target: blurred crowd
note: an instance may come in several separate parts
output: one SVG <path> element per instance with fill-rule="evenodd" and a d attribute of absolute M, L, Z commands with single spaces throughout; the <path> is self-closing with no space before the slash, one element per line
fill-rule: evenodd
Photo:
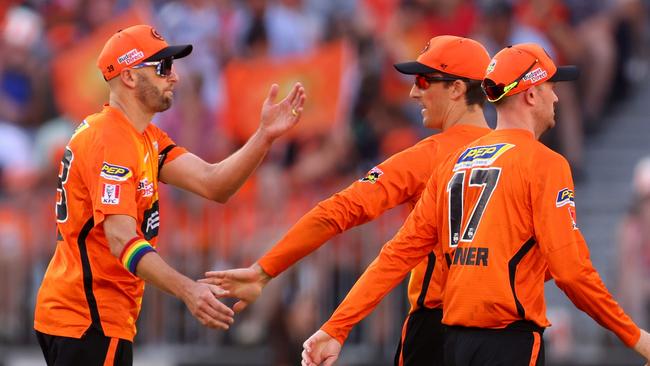
<path fill-rule="evenodd" d="M 232 105 L 244 105 L 258 116 L 261 105 L 250 104 L 251 95 L 258 94 L 259 71 L 233 79 L 228 71 L 242 63 L 256 61 L 269 73 L 278 64 L 310 59 L 333 44 L 343 44 L 347 54 L 336 78 L 339 86 L 334 102 L 327 102 L 339 112 L 277 143 L 253 178 L 225 205 L 207 202 L 177 190 L 162 187 L 160 252 L 176 268 L 192 277 L 201 277 L 204 270 L 248 266 L 314 204 L 362 176 L 375 164 L 432 133 L 421 126 L 420 107 L 407 98 L 413 79 L 397 73 L 392 64 L 415 59 L 429 38 L 443 33 L 476 38 L 493 54 L 513 43 L 537 42 L 560 64 L 578 64 L 583 72 L 579 84 L 558 85 L 557 128 L 543 140 L 570 161 L 577 182 L 590 179 L 583 169 L 584 142 L 603 128 L 601 120 L 634 90 L 634 83 L 647 74 L 647 0 L 173 0 L 0 0 L 0 234 L 0 344 L 34 344 L 31 322 L 34 296 L 55 245 L 54 197 L 62 150 L 81 117 L 75 115 L 75 103 L 87 94 L 83 83 L 71 92 L 66 82 L 86 72 L 63 62 L 96 31 L 109 26 L 124 14 L 135 14 L 154 24 L 170 43 L 193 43 L 193 55 L 175 64 L 180 77 L 173 108 L 157 116 L 155 121 L 178 143 L 208 161 L 220 161 L 244 143 L 246 138 L 231 121 Z M 379 248 L 399 227 L 407 212 L 396 209 L 373 223 L 347 233 L 270 285 L 256 306 L 241 316 L 233 331 L 220 335 L 200 328 L 178 301 L 156 291 L 149 291 L 145 298 L 137 343 L 177 343 L 271 345 L 275 365 L 296 365 L 301 344 L 333 310 Z M 407 306 L 401 297 L 382 305 L 374 321 L 354 332 L 349 342 L 377 346 L 390 359 Z M 620 230 L 642 272 L 623 281 L 640 280 L 646 286 L 650 264 L 650 194 L 646 192 Z M 627 296 L 648 327 L 650 290 Z M 307 110 L 325 102 L 317 99 L 328 90 L 314 90 L 306 82 Z M 645 179 L 650 180 L 650 163 L 645 162 Z M 494 112 L 487 107 L 488 118 L 493 124 Z M 93 77 L 102 79 L 97 68 Z"/>

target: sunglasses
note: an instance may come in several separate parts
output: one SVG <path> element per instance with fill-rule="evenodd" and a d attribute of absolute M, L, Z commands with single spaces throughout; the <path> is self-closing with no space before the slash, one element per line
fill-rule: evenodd
<path fill-rule="evenodd" d="M 145 67 L 156 67 L 156 74 L 161 77 L 166 77 L 170 76 L 172 71 L 173 59 L 172 57 L 168 57 L 160 60 L 159 61 L 143 62 L 139 64 L 132 67 L 132 69 L 137 69 Z"/>
<path fill-rule="evenodd" d="M 434 77 L 432 76 L 427 76 L 420 74 L 416 74 L 414 83 L 419 89 L 424 90 L 428 89 L 433 82 L 451 81 L 460 80 L 465 80 L 460 78 L 441 76 Z"/>
<path fill-rule="evenodd" d="M 488 79 L 484 79 L 481 86 L 489 102 L 496 102 L 502 99 L 508 92 L 517 87 L 520 82 L 532 69 L 540 60 L 536 59 L 516 80 L 506 86 L 502 83 L 498 84 L 494 84 L 492 80 Z M 489 83 L 490 85 L 486 84 Z"/>

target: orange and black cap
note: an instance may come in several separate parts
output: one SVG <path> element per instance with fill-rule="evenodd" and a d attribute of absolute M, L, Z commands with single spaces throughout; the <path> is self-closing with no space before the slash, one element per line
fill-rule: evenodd
<path fill-rule="evenodd" d="M 97 65 L 100 69 L 105 79 L 109 80 L 118 75 L 120 71 L 128 67 L 132 67 L 142 62 L 155 61 L 170 57 L 177 59 L 187 56 L 191 53 L 193 46 L 188 44 L 170 46 L 160 34 L 152 27 L 148 25 L 135 25 L 117 32 L 107 41 L 98 58 Z"/>
<path fill-rule="evenodd" d="M 477 41 L 468 38 L 446 35 L 431 38 L 422 52 L 415 61 L 395 64 L 394 66 L 399 72 L 410 75 L 419 74 L 426 74 L 438 72 L 456 76 L 472 80 L 482 80 L 490 60 L 487 50 Z"/>
<path fill-rule="evenodd" d="M 531 87 L 548 81 L 555 82 L 576 80 L 579 76 L 579 71 L 577 67 L 572 65 L 557 67 L 544 49 L 539 45 L 532 43 L 524 43 L 506 47 L 498 52 L 492 59 L 487 67 L 482 87 L 489 100 L 493 102 L 505 97 L 517 94 Z"/>

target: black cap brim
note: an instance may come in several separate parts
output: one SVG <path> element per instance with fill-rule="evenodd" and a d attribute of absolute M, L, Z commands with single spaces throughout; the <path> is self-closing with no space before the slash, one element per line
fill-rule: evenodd
<path fill-rule="evenodd" d="M 554 82 L 567 81 L 571 81 L 579 79 L 580 72 L 576 65 L 569 65 L 567 66 L 561 66 L 557 67 L 557 71 L 548 81 Z"/>
<path fill-rule="evenodd" d="M 395 69 L 401 73 L 409 75 L 424 74 L 436 72 L 440 72 L 440 71 L 423 64 L 416 61 L 411 61 L 413 62 L 409 62 L 394 64 Z"/>
<path fill-rule="evenodd" d="M 171 57 L 175 59 L 179 59 L 187 56 L 191 53 L 193 49 L 192 45 L 187 44 L 185 45 L 179 45 L 169 46 L 159 51 L 145 60 L 146 62 L 151 61 L 156 61 Z"/>

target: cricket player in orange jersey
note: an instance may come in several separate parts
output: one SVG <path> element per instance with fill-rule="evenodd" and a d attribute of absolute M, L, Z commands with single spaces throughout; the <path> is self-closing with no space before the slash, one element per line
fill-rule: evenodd
<path fill-rule="evenodd" d="M 556 67 L 543 49 L 536 44 L 520 44 L 501 50 L 491 61 L 482 85 L 489 101 L 496 103 L 498 116 L 496 130 L 480 138 L 451 156 L 434 171 L 420 200 L 396 236 L 384 246 L 379 256 L 361 277 L 327 323 L 304 343 L 303 365 L 331 365 L 351 327 L 364 317 L 408 272 L 433 250 L 448 270 L 444 277 L 443 322 L 447 327 L 445 345 L 445 366 L 491 365 L 544 365 L 543 329 L 551 325 L 545 315 L 544 280 L 547 271 L 575 305 L 647 359 L 650 355 L 650 336 L 630 319 L 610 295 L 590 261 L 588 249 L 577 225 L 573 182 L 567 160 L 538 142 L 539 135 L 554 126 L 555 82 L 573 80 L 578 76 L 575 67 Z"/>
<path fill-rule="evenodd" d="M 428 137 L 417 144 L 393 156 L 369 171 L 367 175 L 344 190 L 321 202 L 298 221 L 280 241 L 252 267 L 207 274 L 213 281 L 229 291 L 232 296 L 242 299 L 234 308 L 236 312 L 256 299 L 270 278 L 278 275 L 302 258 L 317 249 L 335 235 L 371 220 L 397 205 L 406 204 L 412 208 L 419 198 L 432 171 L 444 156 L 490 131 L 484 118 L 482 108 L 485 98 L 480 88 L 480 81 L 489 62 L 489 55 L 482 45 L 471 39 L 452 36 L 441 36 L 431 39 L 417 61 L 397 64 L 396 69 L 405 74 L 415 75 L 415 82 L 409 95 L 422 104 L 423 123 L 426 127 L 441 129 L 442 133 Z M 432 253 L 420 262 L 411 273 L 408 295 L 411 308 L 404 325 L 395 360 L 396 365 L 429 365 L 432 359 L 442 360 L 442 342 L 440 277 L 442 265 Z"/>
<path fill-rule="evenodd" d="M 182 275 L 169 266 L 156 252 L 159 223 L 158 187 L 160 182 L 171 184 L 218 202 L 224 202 L 235 193 L 262 160 L 274 140 L 298 122 L 305 97 L 303 88 L 297 83 L 287 98 L 274 105 L 278 88 L 275 84 L 263 106 L 259 129 L 241 149 L 220 163 L 210 164 L 175 144 L 164 132 L 150 122 L 155 113 L 164 111 L 171 107 L 174 89 L 179 77 L 173 67 L 174 61 L 190 54 L 192 45 L 170 46 L 155 29 L 147 25 L 136 25 L 117 32 L 106 43 L 98 59 L 98 65 L 110 89 L 109 103 L 100 112 L 87 117 L 77 128 L 64 152 L 58 184 L 56 208 L 57 228 L 57 246 L 38 293 L 34 325 L 47 365 L 132 365 L 132 343 L 140 310 L 145 281 L 183 300 L 192 314 L 205 326 L 226 330 L 233 321 L 233 311 L 216 299 L 224 294 L 217 286 L 199 283 Z"/>

